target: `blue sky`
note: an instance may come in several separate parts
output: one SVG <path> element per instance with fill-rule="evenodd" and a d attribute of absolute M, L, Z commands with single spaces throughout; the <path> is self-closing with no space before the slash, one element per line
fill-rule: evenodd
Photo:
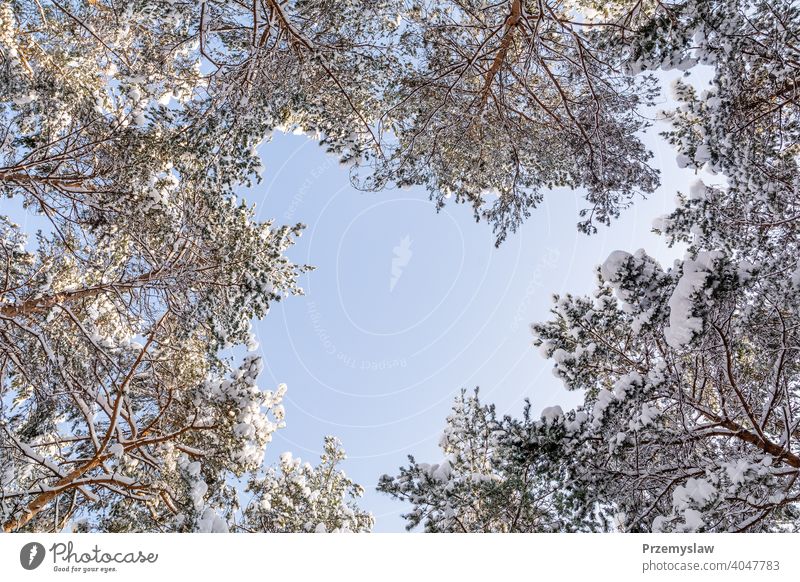
<path fill-rule="evenodd" d="M 551 374 L 551 364 L 531 348 L 530 322 L 547 319 L 553 293 L 589 293 L 594 287 L 596 267 L 614 250 L 644 249 L 667 265 L 683 251 L 667 248 L 662 239 L 649 231 L 654 218 L 673 209 L 675 194 L 697 178 L 692 171 L 678 169 L 673 151 L 656 134 L 665 127 L 656 125 L 645 139 L 655 154 L 653 164 L 662 171 L 662 187 L 646 200 L 639 200 L 617 221 L 592 237 L 578 233 L 575 227 L 583 200 L 580 192 L 556 189 L 517 233 L 496 249 L 490 226 L 475 223 L 470 208 L 453 203 L 438 214 L 423 189 L 409 189 L 364 193 L 350 186 L 349 172 L 307 137 L 279 134 L 261 148 L 265 169 L 263 182 L 243 195 L 256 205 L 261 219 L 275 218 L 278 223 L 304 222 L 308 229 L 289 254 L 294 260 L 318 267 L 301 281 L 307 296 L 281 302 L 256 328 L 266 365 L 260 385 L 288 383 L 287 428 L 277 433 L 267 455 L 271 461 L 286 449 L 311 461 L 319 454 L 324 434 L 334 434 L 342 440 L 349 456 L 344 470 L 368 490 L 362 504 L 376 515 L 376 531 L 402 531 L 404 506 L 374 491 L 379 475 L 394 472 L 410 452 L 420 460 L 437 461 L 441 458 L 437 443 L 453 399 L 461 389 L 480 386 L 483 400 L 496 403 L 500 413 L 520 414 L 525 397 L 531 399 L 535 413 L 552 404 L 572 405 L 578 402 Z"/>
<path fill-rule="evenodd" d="M 644 139 L 655 154 L 652 164 L 662 171 L 662 187 L 646 200 L 639 200 L 609 227 L 590 237 L 577 232 L 576 225 L 583 194 L 563 189 L 550 192 L 534 215 L 498 249 L 489 225 L 475 223 L 470 207 L 452 204 L 437 214 L 425 191 L 416 188 L 364 194 L 351 186 L 349 171 L 305 136 L 277 134 L 260 149 L 264 162 L 264 181 L 241 194 L 264 221 L 273 217 L 278 224 L 305 223 L 308 228 L 288 254 L 296 262 L 317 266 L 300 281 L 307 294 L 274 305 L 268 317 L 254 325 L 266 365 L 259 384 L 266 390 L 283 381 L 290 387 L 285 402 L 287 427 L 276 433 L 266 455 L 271 463 L 286 449 L 312 462 L 319 456 L 325 434 L 338 435 L 349 454 L 344 470 L 367 490 L 362 505 L 376 516 L 376 532 L 402 531 L 404 505 L 374 491 L 380 474 L 396 472 L 409 453 L 432 463 L 441 459 L 437 444 L 454 397 L 463 388 L 480 386 L 483 401 L 496 403 L 499 413 L 520 414 L 525 397 L 532 401 L 534 413 L 549 405 L 572 406 L 578 402 L 551 373 L 552 366 L 531 347 L 530 323 L 547 319 L 553 293 L 590 293 L 595 285 L 595 268 L 615 249 L 634 251 L 640 247 L 667 265 L 683 250 L 667 248 L 662 239 L 650 232 L 653 218 L 673 210 L 676 191 L 686 191 L 697 176 L 676 166 L 674 152 L 656 134 L 665 127 L 657 124 Z M 26 213 L 17 200 L 4 202 L 4 210 L 30 234 L 48 225 L 42 217 Z M 678 75 L 662 75 L 667 82 Z"/>

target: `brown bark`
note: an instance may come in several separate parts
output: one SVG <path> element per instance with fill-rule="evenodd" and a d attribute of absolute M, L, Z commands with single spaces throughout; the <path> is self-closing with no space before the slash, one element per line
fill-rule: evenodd
<path fill-rule="evenodd" d="M 29 315 L 37 313 L 45 313 L 54 306 L 68 301 L 72 301 L 86 297 L 92 297 L 116 288 L 127 288 L 136 287 L 158 279 L 159 274 L 152 271 L 126 281 L 98 285 L 74 291 L 61 292 L 36 299 L 21 302 L 0 305 L 0 316 L 13 317 L 23 315 Z"/>
<path fill-rule="evenodd" d="M 51 501 L 64 490 L 68 488 L 71 483 L 92 469 L 100 465 L 103 461 L 103 457 L 96 457 L 85 464 L 77 468 L 57 481 L 51 489 L 42 493 L 32 500 L 26 507 L 26 511 L 22 516 L 10 520 L 3 524 L 3 531 L 7 533 L 17 530 L 23 527 L 28 523 Z"/>
<path fill-rule="evenodd" d="M 501 68 L 513 40 L 513 31 L 520 21 L 522 17 L 522 9 L 521 0 L 513 0 L 511 8 L 511 12 L 507 18 L 505 24 L 505 31 L 498 50 L 488 71 L 486 72 L 484 88 L 482 94 L 482 104 L 486 103 L 489 94 L 491 90 L 491 85 L 494 78 Z"/>

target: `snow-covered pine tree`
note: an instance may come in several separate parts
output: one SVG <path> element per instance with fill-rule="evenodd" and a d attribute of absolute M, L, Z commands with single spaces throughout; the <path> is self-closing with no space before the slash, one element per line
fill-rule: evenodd
<path fill-rule="evenodd" d="M 255 382 L 263 363 L 251 353 L 238 363 L 220 351 L 240 345 L 255 349 L 250 320 L 265 316 L 271 302 L 300 291 L 295 280 L 302 270 L 283 255 L 301 229 L 257 222 L 252 208 L 236 201 L 234 190 L 256 178 L 260 163 L 254 147 L 275 124 L 313 118 L 318 96 L 316 81 L 287 76 L 298 86 L 272 94 L 273 111 L 245 104 L 246 82 L 231 90 L 231 66 L 216 74 L 209 64 L 227 49 L 233 59 L 239 38 L 229 26 L 239 5 L 229 3 L 40 1 L 0 2 L 0 188 L 5 199 L 42 218 L 46 226 L 33 238 L 7 216 L 0 219 L 3 277 L 0 287 L 0 522 L 5 531 L 57 531 L 79 520 L 84 529 L 173 531 L 224 530 L 233 516 L 229 500 L 234 477 L 258 471 L 272 433 L 283 424 L 282 388 L 264 392 Z M 271 43 L 284 70 L 301 57 Z M 211 10 L 218 22 L 211 28 L 205 10 Z M 288 100 L 276 106 L 276 94 Z M 343 93 L 330 84 L 344 104 Z"/>
<path fill-rule="evenodd" d="M 565 531 L 571 529 L 574 520 L 565 519 L 573 510 L 562 502 L 569 500 L 562 494 L 556 468 L 560 463 L 558 446 L 552 449 L 553 455 L 548 457 L 543 447 L 537 449 L 538 455 L 521 455 L 519 430 L 527 424 L 508 417 L 497 418 L 494 406 L 480 404 L 477 389 L 474 394 L 461 393 L 456 399 L 439 444 L 444 457 L 437 463 L 420 463 L 409 455 L 409 466 L 401 468 L 397 477 L 383 475 L 377 489 L 411 505 L 411 511 L 404 515 L 409 530 L 421 524 L 426 532 L 501 533 L 540 531 Z"/>
<path fill-rule="evenodd" d="M 637 107 L 651 101 L 653 79 L 628 75 L 624 69 L 623 54 L 609 42 L 628 13 L 637 14 L 648 2 L 613 2 L 601 12 L 592 9 L 594 18 L 588 18 L 587 6 L 596 2 L 552 0 L 510 0 L 502 2 L 436 0 L 407 2 L 401 14 L 400 39 L 396 55 L 402 66 L 395 67 L 385 90 L 388 106 L 379 120 L 386 133 L 384 152 L 368 182 L 369 188 L 389 183 L 402 186 L 423 184 L 440 207 L 450 198 L 473 206 L 476 219 L 485 219 L 494 226 L 498 244 L 542 201 L 545 190 L 557 187 L 583 188 L 588 205 L 581 213 L 580 229 L 592 233 L 596 223 L 607 223 L 638 194 L 651 193 L 658 184 L 657 173 L 646 164 L 651 155 L 636 136 L 648 123 L 637 112 Z"/>
<path fill-rule="evenodd" d="M 797 34 L 800 29 L 800 8 L 790 2 L 681 2 L 665 17 L 643 24 L 641 36 L 628 44 L 632 70 L 699 63 L 715 66 L 711 88 L 701 92 L 685 83 L 675 85 L 680 105 L 669 117 L 673 128 L 666 134 L 678 150 L 678 163 L 703 168 L 720 177 L 697 183 L 687 195 L 680 195 L 678 208 L 654 225 L 671 241 L 688 244 L 686 256 L 665 269 L 643 251 L 614 251 L 598 270 L 598 287 L 593 297 L 556 296 L 552 321 L 533 325 L 535 341 L 567 388 L 583 392 L 585 403 L 567 414 L 556 407 L 546 409 L 540 420 L 524 419 L 504 423 L 498 453 L 525 465 L 538 462 L 543 480 L 558 479 L 572 526 L 631 531 L 796 531 L 800 525 L 800 413 L 800 269 L 797 147 L 800 117 Z M 470 515 L 475 502 L 450 498 L 453 516 Z M 425 509 L 432 485 L 409 497 L 417 512 Z M 531 530 L 548 530 L 548 519 Z M 451 518 L 447 531 L 456 531 Z"/>
<path fill-rule="evenodd" d="M 279 466 L 268 470 L 265 475 L 254 476 L 248 484 L 247 490 L 250 494 L 250 500 L 244 509 L 241 521 L 234 526 L 236 531 L 305 532 L 369 532 L 374 524 L 372 515 L 360 509 L 354 502 L 364 494 L 362 487 L 354 483 L 338 466 L 346 457 L 340 442 L 334 437 L 328 436 L 325 440 L 319 465 L 313 466 L 288 452 L 281 455 Z"/>

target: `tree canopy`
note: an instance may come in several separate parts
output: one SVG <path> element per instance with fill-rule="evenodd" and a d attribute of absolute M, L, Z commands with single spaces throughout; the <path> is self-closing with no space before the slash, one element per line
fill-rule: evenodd
<path fill-rule="evenodd" d="M 206 40 L 190 17 L 201 5 L 163 2 L 106 3 L 4 2 L 0 14 L 0 96 L 3 133 L 0 178 L 3 194 L 46 218 L 50 226 L 36 234 L 33 248 L 24 231 L 5 216 L 1 221 L 4 274 L 0 307 L 0 456 L 2 460 L 0 516 L 5 530 L 59 530 L 78 519 L 89 529 L 191 530 L 211 528 L 226 505 L 231 479 L 259 471 L 270 435 L 283 425 L 282 388 L 264 392 L 255 382 L 263 363 L 253 354 L 235 362 L 236 346 L 256 349 L 250 320 L 265 316 L 271 302 L 302 292 L 295 281 L 307 267 L 295 265 L 283 255 L 302 227 L 261 223 L 235 192 L 257 178 L 260 161 L 254 148 L 268 131 L 291 114 L 263 109 L 242 116 L 241 98 L 205 70 Z M 228 53 L 236 59 L 238 40 L 233 38 Z M 219 75 L 235 75 L 230 66 Z"/>
<path fill-rule="evenodd" d="M 712 176 L 679 196 L 677 208 L 654 224 L 670 243 L 686 243 L 686 256 L 665 268 L 643 251 L 614 251 L 597 270 L 597 289 L 591 297 L 555 296 L 552 320 L 532 325 L 535 342 L 567 389 L 581 391 L 585 404 L 567 413 L 559 407 L 546 408 L 539 418 L 493 420 L 492 408 L 475 404 L 473 414 L 496 423 L 490 455 L 494 467 L 487 491 L 471 498 L 458 495 L 458 481 L 419 479 L 422 465 L 414 462 L 397 477 L 384 477 L 380 489 L 413 503 L 409 524 L 416 525 L 421 514 L 428 515 L 427 529 L 459 531 L 464 518 L 490 530 L 549 531 L 555 518 L 568 520 L 563 529 L 613 529 L 627 531 L 796 531 L 800 522 L 798 513 L 800 344 L 800 268 L 798 248 L 798 127 L 800 102 L 797 85 L 800 9 L 788 2 L 727 2 L 680 3 L 641 27 L 641 34 L 629 40 L 632 71 L 689 62 L 714 66 L 711 88 L 701 91 L 685 81 L 675 84 L 678 107 L 667 115 L 672 127 L 665 135 L 676 148 L 679 164 L 707 170 Z M 546 500 L 554 506 L 532 522 L 518 521 L 506 511 Z M 453 476 L 467 470 L 465 462 L 445 447 Z M 491 502 L 509 488 L 514 492 L 514 503 Z M 447 431 L 469 435 L 450 417 Z M 520 482 L 517 473 L 537 469 L 528 481 Z M 490 514 L 473 520 L 474 512 Z"/>
<path fill-rule="evenodd" d="M 676 148 L 679 164 L 720 177 L 696 184 L 655 227 L 669 242 L 689 245 L 686 257 L 664 268 L 644 251 L 615 251 L 599 269 L 594 297 L 556 297 L 552 320 L 532 326 L 536 342 L 568 389 L 582 391 L 586 403 L 574 411 L 547 408 L 543 418 L 497 419 L 493 408 L 462 394 L 441 444 L 448 458 L 435 466 L 412 462 L 379 488 L 412 504 L 409 521 L 431 531 L 678 530 L 794 530 L 800 465 L 798 402 L 798 88 L 800 8 L 785 0 L 535 0 L 252 0 L 129 0 L 1 0 L 0 5 L 0 188 L 7 203 L 41 216 L 46 226 L 34 233 L 0 215 L 0 467 L 0 522 L 6 531 L 59 531 L 68 526 L 107 531 L 367 531 L 373 519 L 353 501 L 363 491 L 337 468 L 345 456 L 337 440 L 328 437 L 317 468 L 285 454 L 277 467 L 263 467 L 265 446 L 284 423 L 283 386 L 262 390 L 252 322 L 267 315 L 271 303 L 302 292 L 297 278 L 309 268 L 285 257 L 303 226 L 261 222 L 243 196 L 261 176 L 258 146 L 276 130 L 305 132 L 351 168 L 353 182 L 364 190 L 421 185 L 440 208 L 451 197 L 494 228 L 499 245 L 557 187 L 577 188 L 586 201 L 577 228 L 590 235 L 660 183 L 640 136 L 651 124 L 642 111 L 659 95 L 654 71 L 710 66 L 714 77 L 707 90 L 678 81 L 664 137 Z"/>

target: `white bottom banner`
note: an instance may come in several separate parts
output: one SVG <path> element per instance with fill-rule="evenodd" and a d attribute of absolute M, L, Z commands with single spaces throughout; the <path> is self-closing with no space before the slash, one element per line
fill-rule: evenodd
<path fill-rule="evenodd" d="M 346 535 L 296 534 L 9 534 L 0 536 L 0 570 L 3 580 L 95 580 L 122 581 L 164 580 L 171 576 L 200 581 L 236 581 L 254 577 L 258 580 L 422 580 L 498 580 L 505 576 L 535 580 L 557 576 L 569 581 L 585 579 L 642 580 L 797 580 L 800 575 L 798 549 L 800 534 L 484 534 L 453 535 L 397 534 Z"/>

